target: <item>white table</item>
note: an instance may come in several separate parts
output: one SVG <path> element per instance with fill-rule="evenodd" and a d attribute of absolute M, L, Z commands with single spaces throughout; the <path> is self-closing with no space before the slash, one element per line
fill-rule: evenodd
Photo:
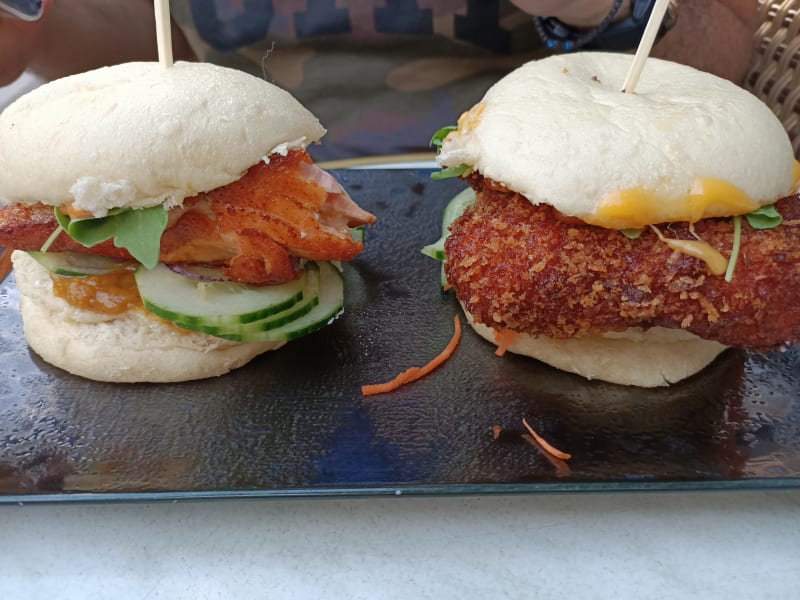
<path fill-rule="evenodd" d="M 388 598 L 392 599 L 613 598 L 787 599 L 800 597 L 800 490 L 762 491 L 544 495 L 476 497 L 285 500 L 236 500 L 154 504 L 4 506 L 0 508 L 0 584 L 3 599 L 184 598 Z"/>

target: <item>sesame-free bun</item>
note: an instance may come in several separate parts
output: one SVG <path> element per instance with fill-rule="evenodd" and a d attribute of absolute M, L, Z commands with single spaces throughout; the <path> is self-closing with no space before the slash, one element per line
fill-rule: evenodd
<path fill-rule="evenodd" d="M 556 339 L 518 333 L 507 349 L 511 352 L 531 357 L 563 371 L 594 379 L 617 384 L 650 388 L 669 385 L 690 377 L 705 368 L 728 347 L 716 342 L 702 339 L 686 331 L 656 327 L 644 331 L 637 329 L 576 338 Z M 469 323 L 480 336 L 495 344 L 494 329 L 477 322 L 465 311 Z"/>
<path fill-rule="evenodd" d="M 238 343 L 199 333 L 183 331 L 140 310 L 130 310 L 120 315 L 106 315 L 76 308 L 54 294 L 50 273 L 26 252 L 14 251 L 11 256 L 19 292 L 24 334 L 31 348 L 46 362 L 79 376 L 99 381 L 118 382 L 178 382 L 218 376 L 244 365 L 261 353 L 279 347 L 283 343 Z"/>
<path fill-rule="evenodd" d="M 326 132 L 315 117 L 287 92 L 245 72 L 204 63 L 178 62 L 168 69 L 155 62 L 124 63 L 75 75 L 49 82 L 15 101 L 0 114 L 0 204 L 40 202 L 57 206 L 72 201 L 75 207 L 101 216 L 114 207 L 143 207 L 164 204 L 168 208 L 180 204 L 184 198 L 237 180 L 245 170 L 273 152 L 282 152 L 317 141 Z"/>
<path fill-rule="evenodd" d="M 658 196 L 657 222 L 697 220 L 704 217 L 736 215 L 790 194 L 793 184 L 793 152 L 785 130 L 767 106 L 750 93 L 728 81 L 686 66 L 651 58 L 647 60 L 634 94 L 620 91 L 633 57 L 629 55 L 591 52 L 555 56 L 525 64 L 496 83 L 476 106 L 459 118 L 458 130 L 447 135 L 437 160 L 444 166 L 454 167 L 463 164 L 523 195 L 535 204 L 547 203 L 564 214 L 606 226 L 596 215 L 603 199 L 624 190 L 646 190 Z M 700 214 L 688 214 L 686 197 L 701 178 L 727 182 L 742 191 L 755 204 L 738 211 L 734 202 L 712 203 Z"/>

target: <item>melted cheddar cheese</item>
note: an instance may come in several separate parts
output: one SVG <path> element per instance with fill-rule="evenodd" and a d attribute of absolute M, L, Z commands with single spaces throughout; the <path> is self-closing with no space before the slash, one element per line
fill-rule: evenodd
<path fill-rule="evenodd" d="M 798 192 L 800 187 L 800 163 L 796 160 L 794 161 L 793 180 L 793 185 L 792 192 Z"/>
<path fill-rule="evenodd" d="M 632 188 L 611 193 L 603 198 L 594 214 L 582 218 L 588 223 L 614 229 L 642 228 L 650 224 L 681 221 L 696 222 L 703 218 L 728 216 L 747 213 L 759 208 L 760 204 L 751 198 L 735 185 L 722 180 L 707 178 L 697 178 L 686 196 L 668 199 L 653 191 L 641 188 Z"/>
<path fill-rule="evenodd" d="M 670 248 L 682 253 L 699 259 L 706 263 L 710 272 L 714 275 L 722 275 L 726 272 L 728 265 L 728 260 L 721 253 L 706 242 L 701 240 L 689 240 L 666 238 L 657 227 L 651 225 L 651 227 L 661 241 Z"/>
<path fill-rule="evenodd" d="M 688 194 L 681 198 L 666 198 L 654 191 L 642 188 L 632 188 L 611 193 L 603 198 L 594 214 L 582 218 L 587 223 L 613 229 L 639 229 L 650 225 L 661 241 L 672 249 L 704 261 L 713 275 L 723 275 L 726 271 L 729 262 L 720 252 L 702 240 L 682 240 L 665 238 L 654 224 L 683 221 L 694 223 L 702 219 L 746 214 L 758 209 L 761 205 L 736 186 L 724 180 L 697 177 L 694 181 Z M 796 193 L 800 185 L 800 162 L 794 160 L 792 193 Z"/>
<path fill-rule="evenodd" d="M 457 122 L 457 130 L 459 135 L 468 134 L 477 127 L 482 117 L 486 105 L 482 102 L 475 105 L 469 110 L 461 114 Z"/>

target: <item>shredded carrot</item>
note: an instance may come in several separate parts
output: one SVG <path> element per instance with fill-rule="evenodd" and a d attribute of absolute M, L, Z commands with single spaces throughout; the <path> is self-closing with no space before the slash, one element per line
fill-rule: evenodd
<path fill-rule="evenodd" d="M 571 473 L 570 467 L 566 461 L 556 457 L 547 452 L 544 447 L 529 434 L 522 434 L 521 438 L 537 449 L 551 464 L 556 470 L 556 477 L 568 477 Z"/>
<path fill-rule="evenodd" d="M 8 248 L 4 248 L 0 254 L 0 282 L 4 280 L 6 276 L 10 273 L 12 269 L 11 256 L 12 250 Z"/>
<path fill-rule="evenodd" d="M 495 342 L 498 346 L 495 352 L 496 356 L 503 356 L 513 342 L 516 338 L 518 334 L 511 330 L 506 329 L 504 330 L 494 330 L 494 338 Z"/>
<path fill-rule="evenodd" d="M 557 449 L 539 435 L 527 422 L 523 417 L 522 423 L 531 435 L 542 447 L 546 452 L 557 458 L 565 460 L 570 460 L 571 455 Z"/>
<path fill-rule="evenodd" d="M 431 372 L 450 358 L 459 342 L 461 335 L 461 323 L 457 314 L 454 318 L 454 333 L 449 343 L 441 353 L 428 363 L 422 367 L 412 367 L 401 373 L 389 382 L 378 384 L 362 385 L 362 395 L 372 395 L 384 393 L 392 391 L 403 385 L 419 379 Z"/>

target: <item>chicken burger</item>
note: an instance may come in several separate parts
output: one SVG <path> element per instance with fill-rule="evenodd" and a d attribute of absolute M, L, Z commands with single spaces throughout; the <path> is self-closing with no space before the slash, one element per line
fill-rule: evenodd
<path fill-rule="evenodd" d="M 496 83 L 478 104 L 460 117 L 457 127 L 443 129 L 435 137 L 442 176 L 462 176 L 472 186 L 474 202 L 461 200 L 441 246 L 445 277 L 479 334 L 513 352 L 528 355 L 565 371 L 615 383 L 649 387 L 675 383 L 701 370 L 727 347 L 764 351 L 786 348 L 800 339 L 800 203 L 796 193 L 798 170 L 786 132 L 766 105 L 735 84 L 686 66 L 655 59 L 647 60 L 635 93 L 619 92 L 633 58 L 624 54 L 576 53 L 528 63 Z"/>

